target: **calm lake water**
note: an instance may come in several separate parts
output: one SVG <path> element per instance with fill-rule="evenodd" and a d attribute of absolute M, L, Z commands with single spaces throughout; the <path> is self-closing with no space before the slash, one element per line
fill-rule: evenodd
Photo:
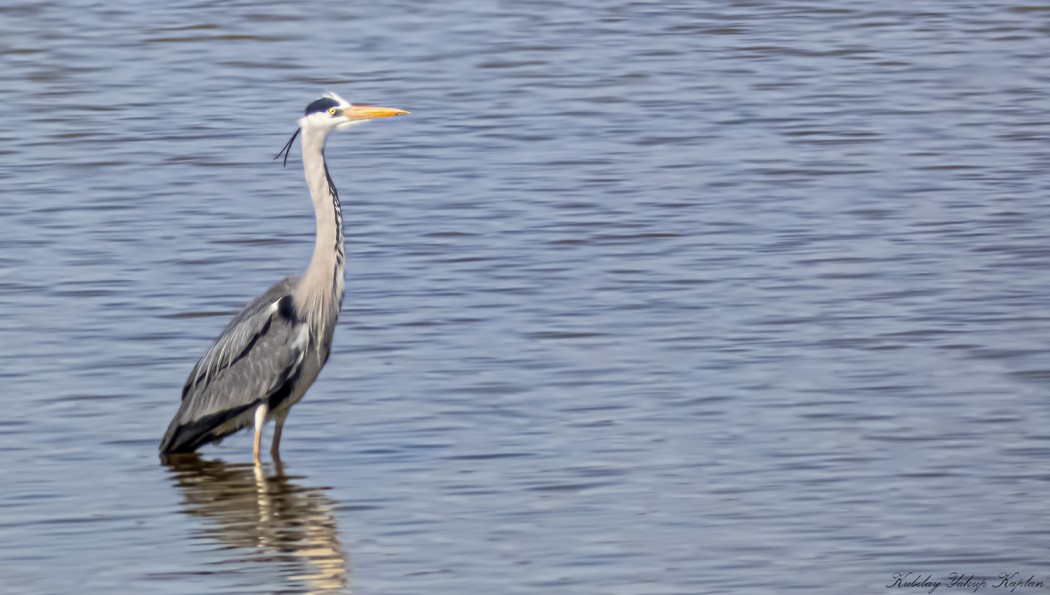
<path fill-rule="evenodd" d="M 15 0 L 0 6 L 0 276 L 0 594 L 287 593 L 639 595 L 925 593 L 926 588 L 886 587 L 900 571 L 943 579 L 953 572 L 989 577 L 1016 572 L 1050 582 L 1050 247 L 1050 8 L 1037 2 L 565 2 L 219 3 L 56 2 Z M 312 249 L 313 217 L 296 149 L 286 169 L 273 160 L 307 103 L 330 87 L 351 100 L 407 108 L 414 114 L 336 134 L 326 151 L 348 224 L 348 295 L 327 369 L 287 422 L 281 467 L 252 468 L 250 434 L 237 435 L 176 466 L 161 465 L 156 450 L 190 368 L 234 312 L 280 277 L 304 269 Z"/>

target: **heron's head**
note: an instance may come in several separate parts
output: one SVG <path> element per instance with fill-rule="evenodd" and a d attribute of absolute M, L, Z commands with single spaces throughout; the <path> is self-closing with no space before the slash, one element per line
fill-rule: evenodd
<path fill-rule="evenodd" d="M 408 114 L 405 110 L 362 104 L 351 104 L 334 92 L 328 91 L 325 95 L 309 104 L 306 108 L 304 117 L 299 120 L 299 124 L 302 129 L 318 129 L 326 132 L 334 130 L 341 130 L 376 119 Z"/>
<path fill-rule="evenodd" d="M 305 114 L 298 122 L 299 127 L 274 159 L 283 158 L 286 166 L 290 151 L 296 137 L 302 132 L 308 130 L 312 133 L 320 132 L 322 140 L 331 131 L 340 130 L 375 119 L 396 116 L 411 113 L 405 110 L 362 104 L 352 104 L 333 92 L 329 91 L 306 107 Z"/>

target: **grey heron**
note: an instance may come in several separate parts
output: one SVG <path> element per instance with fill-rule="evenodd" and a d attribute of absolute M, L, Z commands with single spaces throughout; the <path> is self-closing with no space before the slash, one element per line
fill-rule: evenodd
<path fill-rule="evenodd" d="M 341 208 L 335 185 L 325 164 L 324 147 L 328 133 L 368 121 L 409 113 L 399 109 L 349 103 L 332 91 L 307 105 L 304 116 L 298 120 L 299 128 L 281 151 L 286 159 L 297 135 L 301 135 L 302 159 L 316 217 L 316 238 L 313 256 L 304 274 L 281 280 L 235 315 L 194 368 L 182 389 L 181 403 L 160 444 L 161 454 L 190 452 L 248 426 L 254 426 L 253 458 L 258 465 L 263 425 L 272 418 L 275 423 L 270 454 L 278 460 L 281 433 L 290 408 L 302 398 L 328 360 L 344 293 L 344 243 Z"/>

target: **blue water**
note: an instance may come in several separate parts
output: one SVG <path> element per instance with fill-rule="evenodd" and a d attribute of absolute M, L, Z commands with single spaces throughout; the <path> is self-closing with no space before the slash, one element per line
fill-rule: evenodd
<path fill-rule="evenodd" d="M 499 594 L 920 593 L 926 589 L 887 586 L 896 572 L 989 576 L 1017 572 L 1047 581 L 1050 346 L 1050 153 L 1050 9 L 1032 2 L 487 2 L 406 0 L 380 6 L 327 3 L 14 2 L 0 8 L 0 333 L 0 593 L 266 593 Z M 252 470 L 250 435 L 238 435 L 178 466 L 162 466 L 155 451 L 190 368 L 233 313 L 280 277 L 304 269 L 312 249 L 313 220 L 297 152 L 285 169 L 271 159 L 294 129 L 302 108 L 328 88 L 354 100 L 409 109 L 413 115 L 354 128 L 329 139 L 327 161 L 344 200 L 348 261 L 347 295 L 329 366 L 287 422 L 282 465 Z"/>

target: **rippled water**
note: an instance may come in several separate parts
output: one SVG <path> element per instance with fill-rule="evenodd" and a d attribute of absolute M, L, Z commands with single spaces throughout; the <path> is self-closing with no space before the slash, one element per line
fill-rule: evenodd
<path fill-rule="evenodd" d="M 0 593 L 258 593 L 262 592 L 658 594 L 926 592 L 885 588 L 895 571 L 1033 574 L 1048 580 L 1050 321 L 1050 199 L 1050 10 L 1035 2 L 473 2 L 383 4 L 8 2 L 0 12 L 0 376 Z M 328 142 L 329 167 L 343 195 L 348 231 L 348 297 L 328 368 L 288 421 L 281 467 L 251 468 L 249 435 L 239 435 L 173 467 L 161 464 L 155 451 L 188 371 L 232 313 L 278 278 L 306 266 L 314 225 L 297 158 L 285 168 L 270 160 L 293 130 L 303 106 L 329 87 L 352 99 L 411 109 L 414 115 L 350 130 Z"/>

